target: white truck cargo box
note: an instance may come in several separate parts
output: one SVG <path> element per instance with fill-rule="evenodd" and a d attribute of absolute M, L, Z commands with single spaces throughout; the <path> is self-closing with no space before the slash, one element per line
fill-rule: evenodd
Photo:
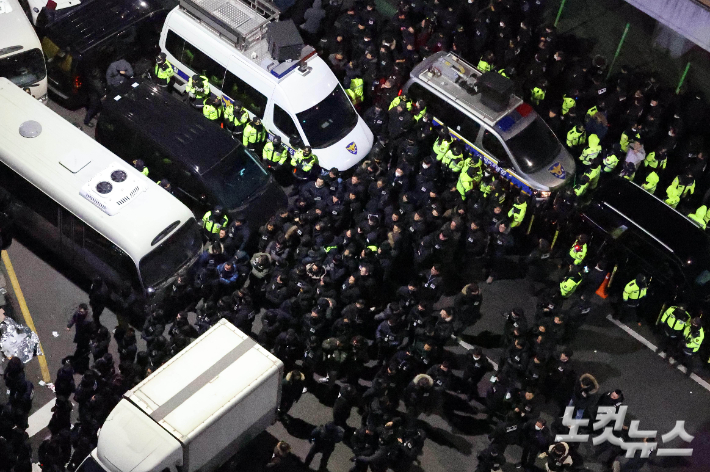
<path fill-rule="evenodd" d="M 223 319 L 137 386 L 128 392 L 109 416 L 99 434 L 98 445 L 92 456 L 106 469 L 115 472 L 161 472 L 165 467 L 180 466 L 183 472 L 207 471 L 215 468 L 273 422 L 280 399 L 280 386 L 283 370 L 283 363 L 226 320 Z M 176 453 L 182 458 L 176 460 L 168 460 Z"/>

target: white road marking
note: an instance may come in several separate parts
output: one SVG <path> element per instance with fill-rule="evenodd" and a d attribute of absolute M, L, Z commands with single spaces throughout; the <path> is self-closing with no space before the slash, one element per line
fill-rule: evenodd
<path fill-rule="evenodd" d="M 665 353 L 658 353 L 658 348 L 652 343 L 635 331 L 623 323 L 615 319 L 610 315 L 607 315 L 607 319 L 620 328 L 635 339 L 643 344 L 651 350 L 657 353 L 661 358 L 665 359 L 666 357 Z M 694 373 L 693 373 L 688 377 L 693 380 L 707 390 L 710 391 L 710 384 Z M 670 361 L 670 365 L 678 364 L 677 369 L 686 374 L 688 373 L 686 367 L 679 364 L 674 359 Z"/>
<path fill-rule="evenodd" d="M 32 437 L 48 426 L 48 424 L 53 414 L 51 410 L 55 404 L 57 398 L 54 398 L 31 415 L 28 419 L 29 426 L 26 431 L 30 438 Z"/>

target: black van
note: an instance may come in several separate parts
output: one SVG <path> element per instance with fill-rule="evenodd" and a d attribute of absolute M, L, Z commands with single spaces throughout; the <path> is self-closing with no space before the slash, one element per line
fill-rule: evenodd
<path fill-rule="evenodd" d="M 132 80 L 123 85 L 106 99 L 96 127 L 96 140 L 126 161 L 142 159 L 149 170 L 149 177 L 156 181 L 166 178 L 172 183 L 175 195 L 193 211 L 198 218 L 216 205 L 221 205 L 231 218 L 242 215 L 255 225 L 264 223 L 279 209 L 287 206 L 287 196 L 268 171 L 262 166 L 259 158 L 240 143 L 234 141 L 230 135 L 175 96 L 146 80 Z"/>
<path fill-rule="evenodd" d="M 655 318 L 663 303 L 684 301 L 697 308 L 707 308 L 710 304 L 710 236 L 691 220 L 632 182 L 620 178 L 608 182 L 595 193 L 589 205 L 581 210 L 582 221 L 592 233 L 602 234 L 607 255 L 610 250 L 621 271 L 615 276 L 614 284 L 619 290 L 640 271 L 653 278 L 651 287 L 656 299 L 657 310 L 649 315 Z"/>
<path fill-rule="evenodd" d="M 177 0 L 102 0 L 87 2 L 38 31 L 47 63 L 49 96 L 66 108 L 74 109 L 83 106 L 86 98 L 83 88 L 86 76 L 96 68 L 104 78 L 109 64 L 122 58 L 134 65 L 140 61 L 153 61 L 159 51 L 158 42 L 161 29 L 168 12 L 177 5 Z"/>

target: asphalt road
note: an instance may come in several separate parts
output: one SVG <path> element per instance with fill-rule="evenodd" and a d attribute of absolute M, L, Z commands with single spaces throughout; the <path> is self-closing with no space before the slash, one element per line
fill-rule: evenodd
<path fill-rule="evenodd" d="M 606 318 L 609 308 L 608 302 L 596 297 L 593 311 L 571 345 L 575 351 L 573 362 L 577 373 L 591 372 L 600 382 L 602 392 L 619 388 L 624 391 L 629 416 L 640 421 L 639 430 L 658 430 L 659 436 L 671 430 L 677 420 L 684 420 L 686 431 L 695 437 L 691 444 L 695 451 L 690 458 L 655 458 L 640 470 L 651 471 L 710 471 L 710 459 L 707 446 L 710 441 L 710 386 L 699 378 L 690 378 L 678 369 L 671 367 L 648 347 L 648 343 L 656 343 L 649 328 L 633 326 L 637 338 Z M 64 329 L 75 306 L 87 300 L 88 281 L 73 278 L 71 268 L 58 263 L 51 257 L 21 240 L 13 243 L 8 252 L 46 355 L 49 371 L 53 378 L 62 359 L 73 352 L 72 334 Z M 420 464 L 414 471 L 475 471 L 477 463 L 476 456 L 488 443 L 486 435 L 489 431 L 482 415 L 462 401 L 447 419 L 435 414 L 421 417 L 428 436 Z M 232 462 L 224 468 L 230 471 L 260 470 L 266 462 L 277 439 L 290 442 L 296 455 L 304 458 L 309 446 L 307 439 L 312 427 L 331 419 L 331 410 L 310 392 L 290 411 L 294 419 L 287 429 L 280 423 L 273 425 L 267 433 L 255 439 L 246 456 Z M 503 320 L 500 313 L 519 305 L 532 315 L 536 302 L 530 280 L 500 280 L 490 285 L 482 284 L 483 298 L 482 319 L 463 334 L 464 342 L 480 344 L 492 360 L 498 361 L 497 336 L 502 332 Z M 52 389 L 38 385 L 42 378 L 37 358 L 27 365 L 28 378 L 35 384 L 36 392 L 33 407 L 35 425 L 32 440 L 35 451 L 48 432 L 41 424 L 49 420 L 48 404 L 53 398 Z M 330 471 L 347 471 L 351 466 L 351 451 L 340 443 L 330 461 Z M 83 111 L 69 112 L 51 103 L 50 107 L 74 123 L 82 122 Z M 519 458 L 520 448 L 510 446 L 506 454 L 510 463 L 505 470 L 515 470 L 511 464 Z M 466 349 L 452 341 L 448 348 L 460 360 Z M 115 315 L 106 311 L 101 320 L 111 329 L 116 325 Z M 583 464 L 588 470 L 601 471 L 601 467 L 592 460 Z M 550 421 L 557 412 L 545 404 L 543 413 Z M 585 455 L 593 452 L 592 444 L 583 444 L 580 449 Z M 358 427 L 360 418 L 354 411 L 349 423 Z M 685 443 L 676 438 L 671 447 L 685 447 Z M 488 385 L 486 378 L 481 386 L 482 393 Z M 0 401 L 5 401 L 6 393 L 1 391 Z M 87 129 L 88 134 L 93 135 L 93 129 Z M 23 318 L 17 310 L 18 320 Z M 318 464 L 318 456 L 312 467 Z"/>

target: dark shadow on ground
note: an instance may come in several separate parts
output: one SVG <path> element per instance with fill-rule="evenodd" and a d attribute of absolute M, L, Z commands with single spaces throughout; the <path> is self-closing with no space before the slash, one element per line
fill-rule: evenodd
<path fill-rule="evenodd" d="M 266 467 L 270 460 L 275 446 L 278 442 L 277 438 L 267 432 L 263 432 L 257 436 L 243 449 L 217 470 L 220 472 L 260 472 L 264 471 L 275 472 L 304 472 L 310 470 L 303 465 L 299 458 L 291 454 L 281 465 L 271 468 Z"/>
<path fill-rule="evenodd" d="M 472 444 L 465 438 L 443 429 L 431 425 L 425 421 L 420 421 L 419 426 L 427 433 L 427 438 L 440 445 L 458 450 L 461 453 L 467 456 L 471 455 L 473 450 Z"/>
<path fill-rule="evenodd" d="M 287 419 L 284 421 L 282 421 L 283 426 L 290 435 L 300 439 L 310 439 L 310 434 L 316 426 L 301 419 L 293 417 L 287 414 Z"/>

